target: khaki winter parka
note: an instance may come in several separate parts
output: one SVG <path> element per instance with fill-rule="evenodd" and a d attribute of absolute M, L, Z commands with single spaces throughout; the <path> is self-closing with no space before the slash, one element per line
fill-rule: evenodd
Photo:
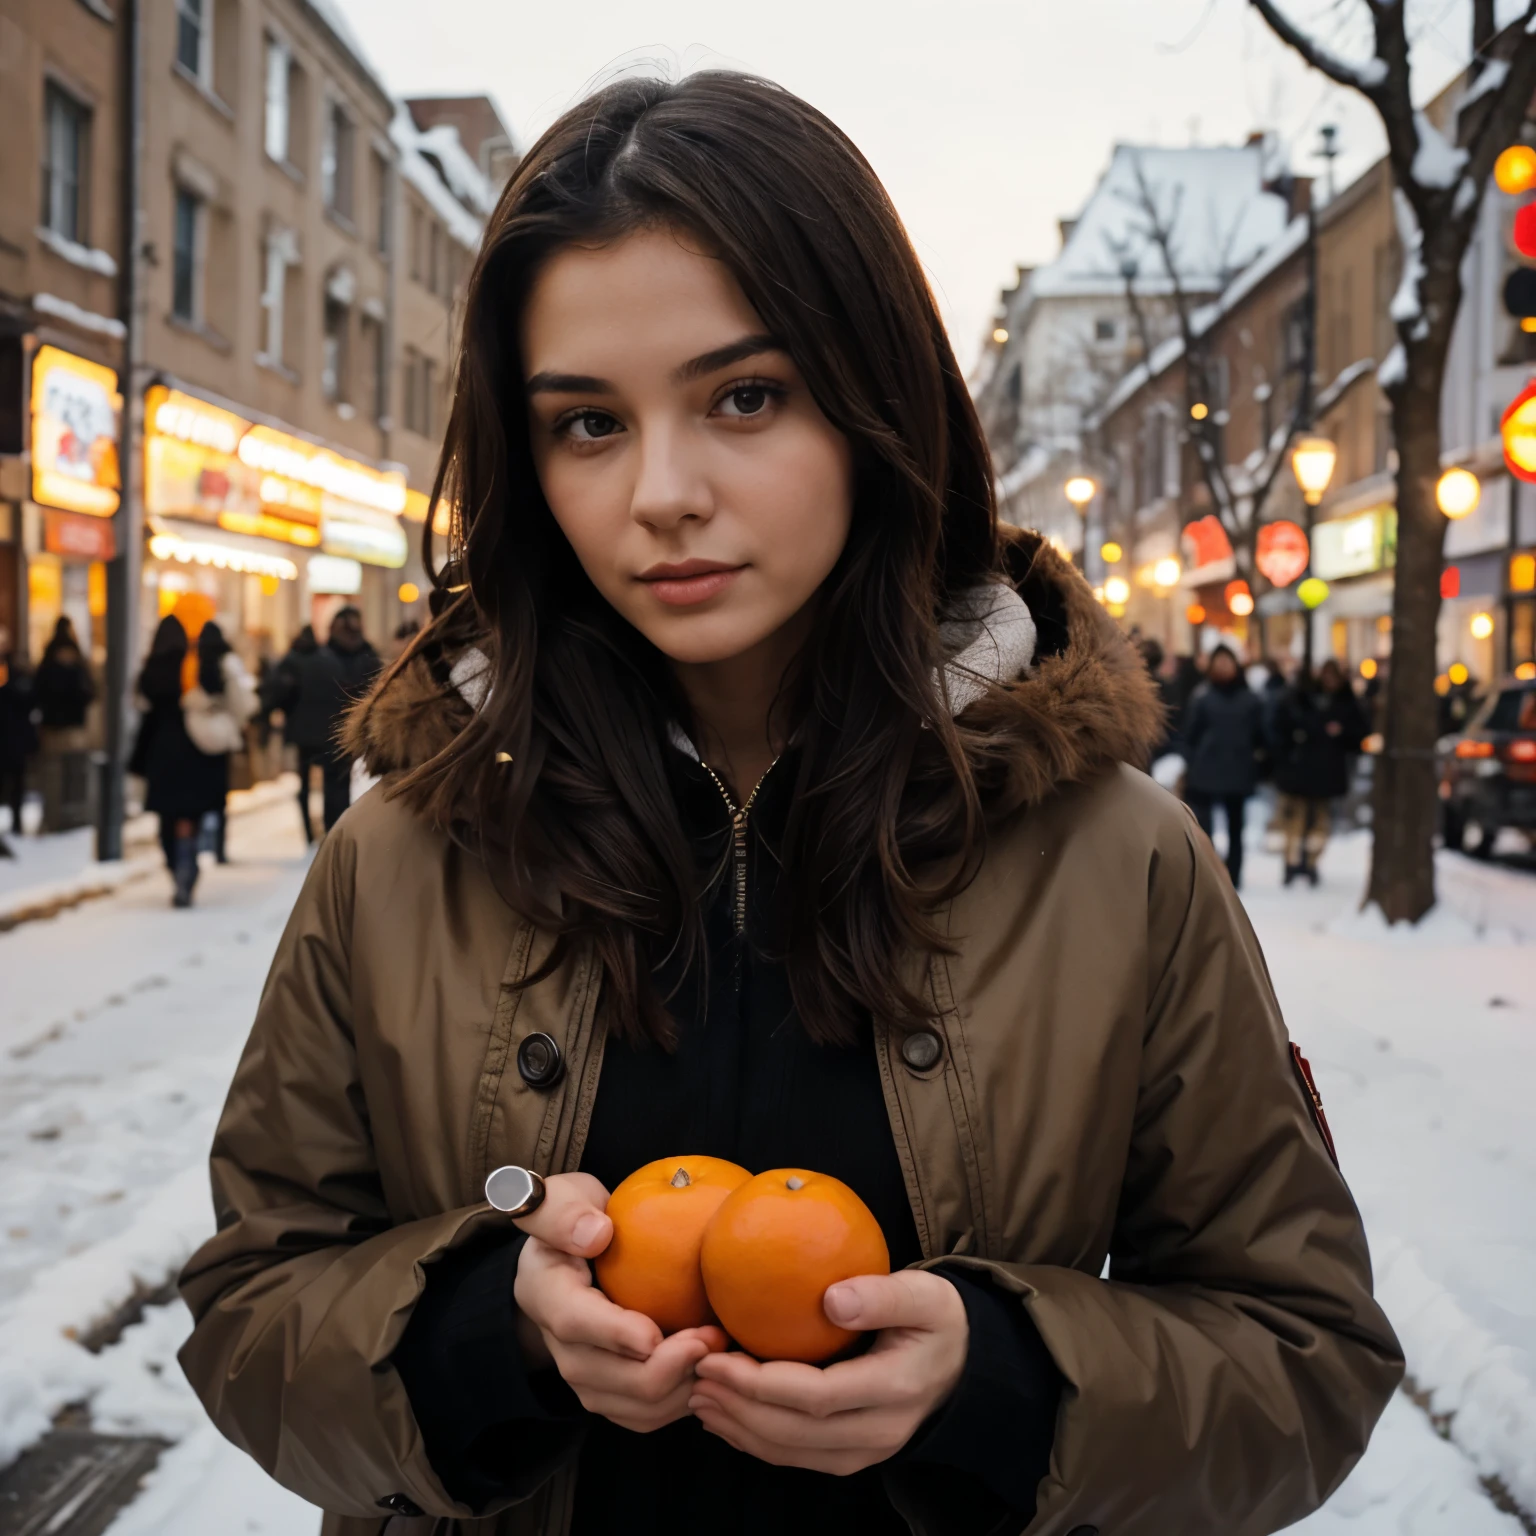
<path fill-rule="evenodd" d="M 1075 574 L 1041 546 L 1020 587 L 1041 628 L 1042 655 L 1013 687 L 1030 708 L 1018 745 L 1019 809 L 994 830 L 978 877 L 943 915 L 955 954 L 911 959 L 935 1006 L 930 1039 L 915 1050 L 877 1024 L 876 1047 L 893 1132 L 925 1257 L 984 1269 L 1026 1308 L 1068 1382 L 1030 1536 L 1258 1536 L 1294 1522 L 1322 1502 L 1352 1467 L 1404 1367 L 1395 1336 L 1373 1299 L 1364 1232 L 1294 1060 L 1257 943 L 1223 869 L 1187 812 L 1134 767 L 1159 728 L 1143 668 Z M 581 952 L 528 990 L 508 990 L 547 950 L 547 939 L 510 913 L 475 860 L 390 798 L 387 783 L 361 800 L 324 841 L 282 940 L 217 1133 L 211 1161 L 219 1233 L 188 1264 L 181 1286 L 197 1322 L 181 1362 L 219 1428 L 281 1482 L 327 1511 L 326 1536 L 560 1536 L 568 1526 L 575 1463 L 550 1467 L 524 1499 L 476 1518 L 447 1494 L 429 1464 L 392 1356 L 434 1258 L 505 1219 L 482 1202 L 485 1174 L 504 1162 L 555 1172 L 579 1166 L 605 1045 L 593 1018 L 602 976 Z M 397 769 L 446 743 L 469 709 L 421 666 L 375 695 L 353 724 L 376 769 Z M 533 1087 L 517 1069 L 518 1044 L 538 1031 L 557 1041 L 566 1071 L 552 1087 Z M 947 1536 L 946 1518 L 892 1467 L 886 1487 L 917 1536 Z"/>

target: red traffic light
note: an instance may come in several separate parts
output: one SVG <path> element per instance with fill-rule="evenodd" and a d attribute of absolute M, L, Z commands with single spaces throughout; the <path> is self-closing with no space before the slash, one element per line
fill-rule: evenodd
<path fill-rule="evenodd" d="M 1528 203 L 1517 211 L 1514 218 L 1512 235 L 1514 245 L 1520 254 L 1531 259 L 1536 259 L 1536 203 Z"/>

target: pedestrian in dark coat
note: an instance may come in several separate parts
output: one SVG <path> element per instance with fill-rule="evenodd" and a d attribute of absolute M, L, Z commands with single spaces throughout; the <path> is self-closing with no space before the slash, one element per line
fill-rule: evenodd
<path fill-rule="evenodd" d="M 324 829 L 328 832 L 350 803 L 351 756 L 337 743 L 337 733 L 348 708 L 367 691 L 381 667 L 380 657 L 363 636 L 361 613 L 349 605 L 336 612 L 326 644 L 302 659 L 297 668 L 297 699 L 289 715 L 294 739 L 300 750 L 301 778 L 301 804 L 307 839 L 314 840 L 307 807 L 308 764 L 319 761 L 324 775 Z"/>
<path fill-rule="evenodd" d="M 10 808 L 10 831 L 18 836 L 22 829 L 21 815 L 25 792 L 27 764 L 38 748 L 38 735 L 32 718 L 33 706 L 30 676 L 10 647 L 8 631 L 0 627 L 0 804 Z M 0 835 L 0 857 L 15 857 L 4 836 Z"/>
<path fill-rule="evenodd" d="M 137 689 L 145 710 L 130 767 L 147 779 L 146 808 L 159 816 L 162 849 L 175 882 L 175 906 L 190 906 L 197 875 L 197 836 L 203 817 L 222 808 L 228 785 L 228 758 L 201 753 L 187 732 L 182 704 L 189 647 L 185 629 L 173 615 L 166 615 L 157 630 L 152 650 L 141 672 Z"/>
<path fill-rule="evenodd" d="M 60 616 L 33 681 L 33 703 L 39 717 L 45 751 L 84 750 L 83 734 L 88 707 L 97 695 L 95 685 L 69 616 Z"/>
<path fill-rule="evenodd" d="M 1186 799 L 1208 837 L 1213 833 L 1215 807 L 1222 807 L 1228 835 L 1227 868 L 1235 886 L 1240 886 L 1246 802 L 1257 786 L 1264 742 L 1263 707 L 1260 698 L 1248 687 L 1238 657 L 1224 644 L 1211 653 L 1206 683 L 1192 697 L 1184 730 L 1186 766 Z"/>
<path fill-rule="evenodd" d="M 1316 865 L 1331 830 L 1331 802 L 1348 793 L 1351 758 L 1359 751 L 1368 729 L 1365 716 L 1338 664 L 1329 659 L 1312 679 L 1301 675 L 1276 706 L 1270 727 L 1275 783 L 1279 796 L 1276 820 L 1285 837 L 1285 884 L 1303 876 L 1316 886 L 1319 877 Z"/>

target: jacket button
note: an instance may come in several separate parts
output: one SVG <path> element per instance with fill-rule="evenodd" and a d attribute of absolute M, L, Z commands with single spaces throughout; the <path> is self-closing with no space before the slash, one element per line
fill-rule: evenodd
<path fill-rule="evenodd" d="M 943 1052 L 943 1045 L 938 1035 L 930 1030 L 917 1030 L 907 1035 L 901 1044 L 901 1056 L 908 1066 L 915 1071 L 926 1071 L 938 1062 Z"/>
<path fill-rule="evenodd" d="M 402 1493 L 394 1493 L 376 1501 L 380 1507 L 396 1514 L 410 1518 L 423 1516 L 423 1510 Z"/>
<path fill-rule="evenodd" d="M 546 1033 L 534 1033 L 524 1038 L 517 1051 L 517 1065 L 520 1076 L 530 1088 L 545 1089 L 554 1086 L 564 1074 L 563 1057 L 557 1042 Z"/>

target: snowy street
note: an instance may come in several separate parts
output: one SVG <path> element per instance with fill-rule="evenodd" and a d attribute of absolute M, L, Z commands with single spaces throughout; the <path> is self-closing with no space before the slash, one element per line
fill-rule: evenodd
<path fill-rule="evenodd" d="M 95 1430 L 173 1442 L 137 1496 L 110 1525 L 112 1536 L 313 1536 L 319 1515 L 272 1483 L 208 1427 L 173 1361 L 189 1321 L 179 1301 L 164 1301 L 166 1281 L 211 1226 L 204 1161 L 211 1130 L 273 948 L 306 866 L 291 802 L 259 804 L 231 820 L 230 867 L 205 869 L 192 912 L 170 911 L 164 874 L 154 869 L 51 919 L 24 922 L 0 937 L 0 1108 L 0 1464 L 37 1442 L 64 1409 L 84 1405 Z M 1368 1220 L 1381 1296 L 1407 1347 L 1414 1386 L 1429 1410 L 1401 1394 L 1388 1411 L 1366 1460 L 1324 1511 L 1298 1528 L 1313 1536 L 1515 1536 L 1531 1528 L 1498 1503 L 1536 1511 L 1536 1147 L 1529 1131 L 1529 1092 L 1536 1059 L 1536 882 L 1523 873 L 1446 858 L 1443 909 L 1411 942 L 1392 938 L 1353 914 L 1367 848 L 1358 836 L 1330 848 L 1320 891 L 1279 889 L 1275 859 L 1252 849 L 1247 897 L 1294 1035 L 1313 1063 L 1347 1175 Z"/>

